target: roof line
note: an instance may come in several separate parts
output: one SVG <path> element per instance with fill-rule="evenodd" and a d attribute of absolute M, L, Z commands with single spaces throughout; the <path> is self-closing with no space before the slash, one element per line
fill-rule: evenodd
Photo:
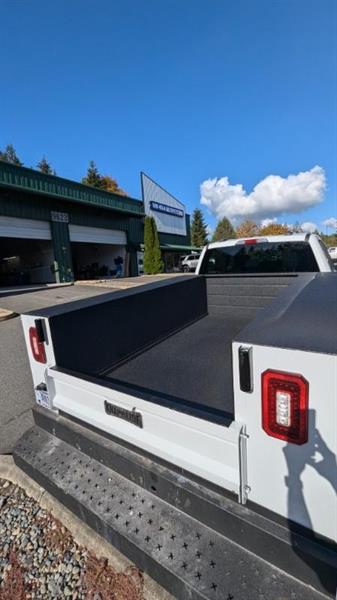
<path fill-rule="evenodd" d="M 143 202 L 144 200 L 144 193 L 142 180 L 142 176 L 144 176 L 147 178 L 158 187 L 162 190 L 169 196 L 177 202 L 183 207 L 186 214 L 186 205 L 179 200 L 159 184 L 144 172 L 142 170 L 140 173 L 141 177 Z"/>
<path fill-rule="evenodd" d="M 141 203 L 142 201 L 140 199 L 134 198 L 128 195 L 123 196 L 119 194 L 91 186 L 78 181 L 67 178 L 57 175 L 42 173 L 42 172 L 32 168 L 20 165 L 16 165 L 7 161 L 0 159 L 0 168 L 4 165 L 15 169 L 27 171 L 35 175 L 42 176 L 48 178 L 52 180 L 59 180 L 69 184 L 76 185 L 80 186 L 89 190 L 105 194 L 109 194 L 113 196 L 118 196 L 122 198 L 124 197 L 135 202 Z"/>
<path fill-rule="evenodd" d="M 103 190 L 74 181 L 56 176 L 48 175 L 32 169 L 15 165 L 6 161 L 0 161 L 0 187 L 16 189 L 24 192 L 43 195 L 79 204 L 84 204 L 139 216 L 144 216 L 144 207 L 141 200 L 137 200 L 128 196 L 124 196 Z"/>

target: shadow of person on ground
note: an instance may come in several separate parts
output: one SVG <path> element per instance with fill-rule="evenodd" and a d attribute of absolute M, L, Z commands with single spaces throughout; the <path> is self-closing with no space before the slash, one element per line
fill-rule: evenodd
<path fill-rule="evenodd" d="M 305 500 L 305 496 L 301 476 L 307 466 L 313 469 L 330 484 L 337 496 L 337 471 L 336 456 L 328 447 L 316 427 L 316 410 L 309 410 L 309 431 L 308 442 L 301 447 L 289 442 L 283 450 L 287 462 L 288 474 L 284 479 L 288 489 L 287 503 L 288 507 L 288 519 L 293 550 L 313 572 L 314 578 L 321 582 L 321 587 L 335 599 L 337 584 L 337 572 L 333 573 L 333 569 L 320 568 L 316 560 L 301 548 L 299 541 L 299 533 L 304 533 L 303 529 L 296 524 L 300 521 L 303 527 L 308 529 L 307 535 L 312 542 L 322 543 L 322 538 L 314 533 L 311 518 Z M 325 511 L 324 498 L 316 499 L 321 502 L 321 510 Z M 332 554 L 336 550 L 331 543 Z"/>

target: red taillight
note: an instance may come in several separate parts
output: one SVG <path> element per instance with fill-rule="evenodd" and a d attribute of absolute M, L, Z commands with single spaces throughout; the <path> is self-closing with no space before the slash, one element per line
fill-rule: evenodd
<path fill-rule="evenodd" d="M 307 442 L 308 436 L 308 394 L 309 386 L 308 381 L 300 375 L 268 370 L 262 374 L 262 427 L 267 434 L 273 437 L 281 439 L 294 444 L 303 444 Z"/>
<path fill-rule="evenodd" d="M 268 238 L 264 238 L 260 237 L 262 238 L 254 238 L 238 239 L 240 240 L 236 241 L 236 245 L 251 245 L 268 242 Z"/>
<path fill-rule="evenodd" d="M 39 340 L 37 329 L 34 327 L 29 327 L 29 336 L 30 344 L 33 356 L 36 361 L 42 363 L 46 363 L 46 355 L 45 350 L 44 343 Z"/>

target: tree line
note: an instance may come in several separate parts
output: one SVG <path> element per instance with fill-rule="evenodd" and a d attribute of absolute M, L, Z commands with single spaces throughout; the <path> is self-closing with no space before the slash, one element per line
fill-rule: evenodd
<path fill-rule="evenodd" d="M 219 220 L 212 235 L 209 237 L 208 229 L 202 211 L 198 208 L 193 211 L 191 226 L 191 241 L 193 246 L 200 248 L 210 242 L 224 241 L 228 239 L 261 236 L 266 235 L 283 235 L 302 232 L 300 223 L 289 226 L 285 224 L 271 223 L 265 225 L 261 225 L 252 220 L 244 220 L 235 228 L 229 219 L 225 217 Z M 332 246 L 337 245 L 337 234 L 326 235 L 321 232 L 320 235 L 327 246 Z"/>
<path fill-rule="evenodd" d="M 226 216 L 218 222 L 212 236 L 209 236 L 203 214 L 201 210 L 198 208 L 193 211 L 191 226 L 191 240 L 193 246 L 200 248 L 210 241 L 223 241 L 228 239 L 246 237 L 253 237 L 259 235 L 273 235 L 288 234 L 301 231 L 300 223 L 296 223 L 290 227 L 284 224 L 272 223 L 262 226 L 252 220 L 245 220 L 235 228 Z M 108 175 L 101 174 L 98 169 L 94 161 L 90 159 L 86 174 L 81 180 L 83 184 L 116 194 L 126 196 L 127 194 L 119 185 L 116 179 Z M 25 165 L 19 158 L 13 144 L 8 144 L 2 151 L 0 148 L 0 160 L 19 166 Z M 49 175 L 56 175 L 56 171 L 46 157 L 42 156 L 41 160 L 36 164 L 36 169 L 42 173 Z M 328 247 L 337 245 L 337 232 L 330 235 L 326 235 L 320 231 L 320 236 Z"/>
<path fill-rule="evenodd" d="M 98 170 L 94 161 L 90 160 L 88 166 L 86 175 L 81 179 L 81 183 L 106 191 L 126 196 L 127 194 L 119 185 L 116 179 L 108 175 L 101 174 Z M 19 166 L 24 166 L 24 163 L 19 158 L 15 149 L 12 144 L 8 144 L 3 150 L 0 150 L 0 160 Z M 57 176 L 55 170 L 45 156 L 42 156 L 41 160 L 37 163 L 36 168 L 38 171 L 44 174 Z"/>

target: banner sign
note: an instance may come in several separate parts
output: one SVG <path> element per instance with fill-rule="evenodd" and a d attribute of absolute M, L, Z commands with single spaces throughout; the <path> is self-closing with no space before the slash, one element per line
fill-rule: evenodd
<path fill-rule="evenodd" d="M 185 217 L 184 216 L 184 211 L 172 206 L 167 205 L 154 201 L 150 201 L 150 206 L 151 210 L 171 215 L 181 218 Z"/>

